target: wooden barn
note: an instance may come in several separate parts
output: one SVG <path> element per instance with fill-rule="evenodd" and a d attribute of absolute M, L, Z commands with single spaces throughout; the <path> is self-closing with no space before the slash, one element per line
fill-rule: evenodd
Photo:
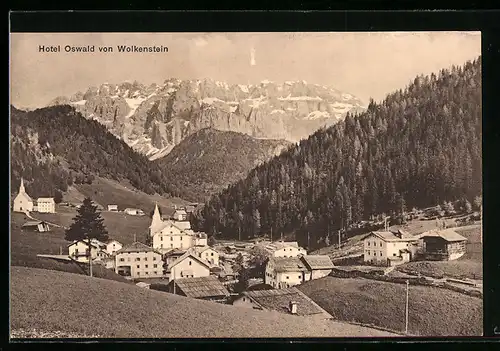
<path fill-rule="evenodd" d="M 423 242 L 423 255 L 426 260 L 454 260 L 459 258 L 465 254 L 467 239 L 453 230 L 454 229 L 446 229 L 444 230 L 435 230 L 424 233 L 419 237 Z"/>
<path fill-rule="evenodd" d="M 51 230 L 49 226 L 46 222 L 42 221 L 29 221 L 24 224 L 23 223 L 22 230 L 25 231 L 43 232 L 47 232 Z"/>

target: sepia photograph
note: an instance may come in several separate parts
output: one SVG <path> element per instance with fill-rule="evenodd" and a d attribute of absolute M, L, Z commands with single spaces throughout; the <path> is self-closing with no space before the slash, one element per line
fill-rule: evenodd
<path fill-rule="evenodd" d="M 480 32 L 330 32 L 10 33 L 10 340 L 42 339 L 145 338 L 289 338 L 458 337 L 483 335 L 482 139 L 482 73 Z"/>

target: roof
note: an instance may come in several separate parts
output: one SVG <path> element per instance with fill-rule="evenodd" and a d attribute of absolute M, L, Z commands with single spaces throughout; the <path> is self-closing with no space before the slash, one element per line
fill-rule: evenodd
<path fill-rule="evenodd" d="M 33 202 L 33 200 L 25 191 L 23 192 L 19 192 L 16 197 L 20 196 L 24 196 L 26 199 L 27 200 Z"/>
<path fill-rule="evenodd" d="M 83 244 L 88 245 L 88 241 L 86 240 L 76 240 L 66 246 L 69 247 L 70 247 L 79 243 L 85 243 Z M 91 246 L 97 248 L 99 248 L 99 243 L 101 242 L 94 240 L 96 239 L 92 239 L 91 242 Z"/>
<path fill-rule="evenodd" d="M 274 271 L 279 272 L 288 272 L 307 271 L 307 267 L 305 265 L 301 260 L 299 257 L 290 257 L 284 258 L 278 257 L 280 258 L 274 258 L 270 260 L 274 263 Z"/>
<path fill-rule="evenodd" d="M 135 242 L 122 248 L 116 252 L 116 254 L 122 253 L 139 252 L 153 252 L 157 253 L 161 255 L 160 253 L 151 247 L 144 244 L 140 242 Z"/>
<path fill-rule="evenodd" d="M 111 204 L 107 205 L 107 207 L 118 207 L 118 205 L 114 204 Z"/>
<path fill-rule="evenodd" d="M 205 277 L 182 278 L 172 281 L 187 297 L 196 298 L 212 297 L 221 296 L 226 296 L 226 297 L 230 295 L 228 291 L 224 285 L 214 276 L 207 276 Z"/>
<path fill-rule="evenodd" d="M 121 245 L 122 244 L 118 241 L 114 239 L 113 239 L 106 241 L 106 244 L 117 243 Z"/>
<path fill-rule="evenodd" d="M 143 282 L 139 282 L 135 284 L 136 286 L 141 287 L 149 287 L 151 284 Z"/>
<path fill-rule="evenodd" d="M 218 252 L 211 247 L 209 246 L 194 246 L 189 249 L 195 252 L 200 254 L 208 250 L 213 250 L 211 251 Z"/>
<path fill-rule="evenodd" d="M 54 198 L 52 197 L 40 197 L 36 200 L 39 202 L 43 202 L 45 201 L 50 202 L 54 202 Z"/>
<path fill-rule="evenodd" d="M 192 253 L 193 252 L 188 251 L 185 253 L 176 260 L 168 265 L 167 270 L 169 271 L 176 265 L 181 262 L 185 259 L 189 257 L 190 257 L 210 269 L 210 264 L 204 260 L 203 260 Z"/>
<path fill-rule="evenodd" d="M 386 242 L 403 241 L 411 241 L 418 240 L 418 238 L 414 236 L 413 236 L 406 232 L 401 230 L 397 231 L 401 234 L 401 238 L 395 235 L 395 233 L 390 231 L 373 231 L 368 234 L 361 239 L 364 240 L 372 235 L 374 235 Z"/>
<path fill-rule="evenodd" d="M 243 296 L 246 296 L 250 298 L 262 308 L 268 310 L 272 310 L 289 314 L 290 302 L 292 301 L 297 303 L 297 315 L 301 316 L 322 315 L 327 318 L 333 318 L 328 313 L 295 287 L 290 288 L 266 290 L 248 291 L 243 292 Z"/>
<path fill-rule="evenodd" d="M 325 255 L 307 255 L 302 257 L 302 259 L 305 263 L 310 269 L 332 269 L 334 266 L 329 256 Z"/>
<path fill-rule="evenodd" d="M 174 214 L 187 214 L 185 210 L 183 209 L 178 209 L 174 211 Z"/>
<path fill-rule="evenodd" d="M 460 241 L 465 241 L 468 239 L 451 229 L 447 229 L 443 230 L 433 230 L 423 233 L 420 237 L 420 238 L 433 237 L 439 237 L 449 242 Z"/>
<path fill-rule="evenodd" d="M 128 211 L 132 210 L 139 211 L 143 211 L 141 209 L 137 208 L 127 208 L 123 211 Z"/>
<path fill-rule="evenodd" d="M 44 221 L 29 221 L 27 222 L 21 226 L 23 227 L 34 226 L 38 226 L 40 224 L 46 224 L 46 222 Z"/>
<path fill-rule="evenodd" d="M 184 255 L 188 250 L 181 249 L 175 248 L 176 249 L 172 249 L 164 253 L 165 256 L 182 255 Z"/>

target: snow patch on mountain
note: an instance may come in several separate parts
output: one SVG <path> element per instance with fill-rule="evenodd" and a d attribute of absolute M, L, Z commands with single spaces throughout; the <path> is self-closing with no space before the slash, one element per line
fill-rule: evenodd
<path fill-rule="evenodd" d="M 329 113 L 326 111 L 320 112 L 322 111 L 314 111 L 310 113 L 304 118 L 308 120 L 313 120 L 323 118 L 329 118 L 331 117 Z"/>

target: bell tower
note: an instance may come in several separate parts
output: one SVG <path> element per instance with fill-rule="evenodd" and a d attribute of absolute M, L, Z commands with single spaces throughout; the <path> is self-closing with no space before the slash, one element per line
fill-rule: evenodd
<path fill-rule="evenodd" d="M 149 228 L 150 230 L 150 235 L 153 236 L 156 232 L 157 229 L 161 226 L 163 222 L 161 217 L 157 203 L 155 203 L 155 207 L 154 212 L 152 218 L 151 224 Z"/>

